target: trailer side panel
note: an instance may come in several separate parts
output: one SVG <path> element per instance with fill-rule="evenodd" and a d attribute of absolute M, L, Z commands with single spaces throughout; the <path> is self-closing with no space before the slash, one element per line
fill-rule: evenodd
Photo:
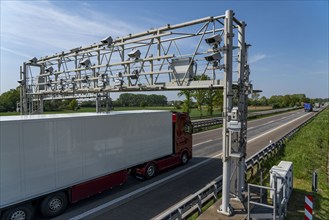
<path fill-rule="evenodd" d="M 1 119 L 1 151 L 0 158 L 1 162 L 0 195 L 0 208 L 78 184 L 97 178 L 152 160 L 172 154 L 172 124 L 171 113 L 167 111 L 135 111 L 131 112 L 104 114 L 93 114 L 65 116 L 40 116 L 40 118 L 27 117 L 23 119 L 18 117 L 11 119 Z"/>

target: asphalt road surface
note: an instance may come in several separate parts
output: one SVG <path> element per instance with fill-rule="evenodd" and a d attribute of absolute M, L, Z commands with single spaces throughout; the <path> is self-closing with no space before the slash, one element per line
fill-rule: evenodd
<path fill-rule="evenodd" d="M 216 129 L 193 135 L 193 158 L 185 165 L 159 174 L 154 178 L 150 180 L 144 181 L 131 177 L 125 185 L 121 186 L 84 200 L 70 206 L 65 213 L 55 219 L 116 219 L 120 220 L 129 219 L 151 219 L 188 196 L 196 192 L 217 177 L 221 175 L 222 171 L 222 163 L 220 158 L 222 150 L 222 129 Z M 249 157 L 270 143 L 270 141 L 274 142 L 291 130 L 311 117 L 315 113 L 306 113 L 302 110 L 298 110 L 277 115 L 248 122 L 248 134 L 247 157 Z M 42 219 L 38 213 L 37 214 L 37 219 Z"/>

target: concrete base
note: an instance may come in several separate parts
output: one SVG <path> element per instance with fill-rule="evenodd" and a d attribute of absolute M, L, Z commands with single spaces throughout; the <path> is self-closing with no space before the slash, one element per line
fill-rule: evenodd
<path fill-rule="evenodd" d="M 219 214 L 228 216 L 232 216 L 233 214 L 233 209 L 229 203 L 228 210 L 223 210 L 222 205 L 220 207 L 217 211 Z"/>

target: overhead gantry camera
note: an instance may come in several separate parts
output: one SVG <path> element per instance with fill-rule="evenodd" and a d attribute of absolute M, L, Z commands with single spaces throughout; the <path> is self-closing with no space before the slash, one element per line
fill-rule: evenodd
<path fill-rule="evenodd" d="M 46 74 L 47 73 L 52 74 L 54 70 L 52 66 L 51 66 L 45 69 Z"/>
<path fill-rule="evenodd" d="M 213 62 L 213 65 L 217 66 L 218 64 L 217 60 L 218 61 L 220 61 L 222 57 L 222 56 L 218 50 L 217 49 L 220 44 L 222 40 L 222 38 L 220 34 L 218 34 L 209 37 L 205 39 L 205 42 L 213 47 L 213 53 L 207 56 L 205 56 L 205 60 L 209 62 Z"/>
<path fill-rule="evenodd" d="M 134 59 L 136 60 L 140 58 L 141 53 L 140 50 L 134 50 L 128 53 L 129 58 Z"/>
<path fill-rule="evenodd" d="M 113 38 L 110 36 L 107 37 L 101 40 L 101 43 L 107 44 L 108 48 L 113 42 Z"/>
<path fill-rule="evenodd" d="M 221 35 L 219 34 L 215 35 L 214 35 L 205 39 L 205 42 L 210 45 L 215 46 L 217 46 L 221 43 L 222 39 Z"/>
<path fill-rule="evenodd" d="M 29 60 L 31 62 L 29 63 L 36 64 L 38 60 L 36 57 L 35 57 Z"/>
<path fill-rule="evenodd" d="M 90 67 L 91 63 L 90 59 L 88 58 L 85 59 L 81 61 L 80 60 L 80 65 L 87 67 L 86 68 Z"/>
<path fill-rule="evenodd" d="M 213 53 L 208 56 L 205 56 L 205 60 L 209 62 L 213 62 L 221 60 L 222 56 L 221 56 L 220 52 L 215 52 L 217 53 Z"/>

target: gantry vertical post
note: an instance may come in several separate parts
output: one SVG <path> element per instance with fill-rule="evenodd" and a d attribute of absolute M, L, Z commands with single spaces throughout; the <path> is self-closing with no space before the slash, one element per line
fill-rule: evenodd
<path fill-rule="evenodd" d="M 21 80 L 21 92 L 22 96 L 20 105 L 21 109 L 21 115 L 25 115 L 28 114 L 28 100 L 26 92 L 27 92 L 27 65 L 24 61 L 22 71 L 21 77 L 22 76 L 20 80 Z"/>
<path fill-rule="evenodd" d="M 230 137 L 228 128 L 227 124 L 230 119 L 230 114 L 232 107 L 232 98 L 233 94 L 232 85 L 232 66 L 233 44 L 233 29 L 232 25 L 233 21 L 233 11 L 227 10 L 225 14 L 224 31 L 224 52 L 225 50 L 224 59 L 224 69 L 225 67 L 224 76 L 224 80 L 223 105 L 223 130 L 222 128 L 223 136 L 223 172 L 222 195 L 222 204 L 220 210 L 221 213 L 225 215 L 231 215 L 231 209 L 229 204 L 230 194 L 230 176 L 232 168 L 231 167 L 231 158 L 229 154 L 229 149 Z"/>
<path fill-rule="evenodd" d="M 100 111 L 100 106 L 99 108 L 100 103 L 98 102 L 100 102 L 99 97 L 99 93 L 97 93 L 96 96 L 95 105 L 96 103 L 96 113 L 99 113 Z"/>
<path fill-rule="evenodd" d="M 22 82 L 23 78 L 23 69 L 21 65 L 20 67 L 20 103 L 19 107 L 20 115 L 23 115 L 23 80 Z"/>
<path fill-rule="evenodd" d="M 245 22 L 242 21 L 238 28 L 238 45 L 239 49 L 238 68 L 238 73 L 239 95 L 239 103 L 238 107 L 241 125 L 239 140 L 239 150 L 241 151 L 242 155 L 237 164 L 238 168 L 237 179 L 237 196 L 241 201 L 242 197 L 242 191 L 244 190 L 245 182 L 245 158 L 246 154 L 247 134 L 247 99 L 248 95 L 245 90 L 248 78 L 245 75 L 246 56 L 245 35 Z"/>

